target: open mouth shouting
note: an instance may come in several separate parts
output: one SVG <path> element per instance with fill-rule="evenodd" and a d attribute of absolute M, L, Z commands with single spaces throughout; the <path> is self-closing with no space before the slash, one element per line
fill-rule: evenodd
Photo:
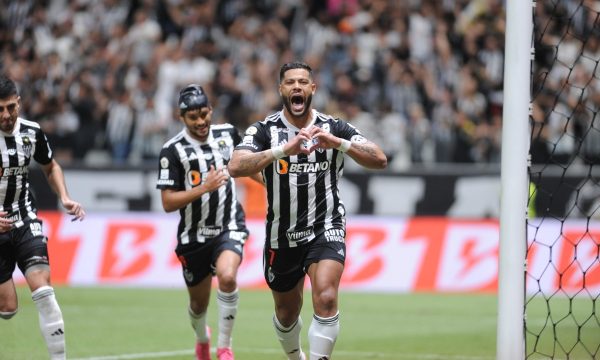
<path fill-rule="evenodd" d="M 301 93 L 296 93 L 289 96 L 285 101 L 285 105 L 290 114 L 294 116 L 302 116 L 306 114 L 309 107 L 312 99 L 312 94 L 306 97 Z"/>

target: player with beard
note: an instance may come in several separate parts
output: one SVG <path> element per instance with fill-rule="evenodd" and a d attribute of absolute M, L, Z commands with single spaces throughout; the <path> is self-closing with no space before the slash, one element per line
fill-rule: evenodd
<path fill-rule="evenodd" d="M 39 326 L 45 341 L 51 359 L 65 359 L 66 355 L 64 322 L 62 313 L 56 299 L 54 289 L 51 285 L 47 238 L 42 231 L 42 222 L 37 216 L 37 210 L 34 198 L 31 193 L 28 174 L 30 165 L 34 161 L 40 164 L 50 186 L 57 195 L 60 202 L 69 215 L 73 215 L 73 220 L 83 220 L 85 212 L 82 206 L 70 198 L 66 186 L 62 168 L 55 160 L 49 143 L 39 124 L 19 117 L 20 99 L 15 82 L 4 75 L 0 75 L 0 318 L 8 320 L 16 314 L 18 309 L 18 299 L 12 275 L 17 265 L 23 274 L 31 292 L 32 299 L 39 313 Z M 1 354 L 10 358 L 10 354 Z"/>
<path fill-rule="evenodd" d="M 288 359 L 299 360 L 306 358 L 300 346 L 301 314 L 305 276 L 309 277 L 312 290 L 313 317 L 308 333 L 311 360 L 330 359 L 339 331 L 338 291 L 345 260 L 345 208 L 339 196 L 339 182 L 344 165 L 344 153 L 365 168 L 382 169 L 387 166 L 387 159 L 380 147 L 363 137 L 359 130 L 347 122 L 322 113 L 312 108 L 312 98 L 316 90 L 311 67 L 299 61 L 282 65 L 279 75 L 279 91 L 284 108 L 247 128 L 242 142 L 236 147 L 227 169 L 232 177 L 248 176 L 261 170 L 266 185 L 268 204 L 264 253 L 264 276 L 272 292 L 275 308 L 273 323 L 277 336 Z"/>

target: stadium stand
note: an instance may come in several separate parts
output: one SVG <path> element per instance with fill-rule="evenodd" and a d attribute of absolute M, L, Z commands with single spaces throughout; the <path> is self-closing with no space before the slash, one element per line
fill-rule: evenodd
<path fill-rule="evenodd" d="M 215 117 L 218 122 L 230 122 L 243 131 L 247 126 L 280 106 L 276 88 L 277 71 L 282 62 L 303 58 L 316 70 L 319 95 L 315 100 L 316 107 L 358 124 L 367 134 L 383 146 L 393 170 L 402 170 L 415 163 L 499 163 L 505 20 L 502 0 L 414 0 L 408 1 L 374 0 L 267 0 L 255 1 L 233 0 L 74 0 L 17 0 L 9 2 L 0 15 L 0 67 L 18 82 L 23 96 L 22 116 L 39 122 L 50 137 L 63 163 L 91 165 L 107 163 L 138 164 L 146 162 L 154 164 L 162 142 L 181 128 L 173 110 L 177 89 L 190 82 L 201 83 L 215 102 Z"/>

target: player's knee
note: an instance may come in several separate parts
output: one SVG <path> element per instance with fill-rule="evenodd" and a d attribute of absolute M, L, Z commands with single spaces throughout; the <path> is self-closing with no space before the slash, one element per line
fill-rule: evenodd
<path fill-rule="evenodd" d="M 234 291 L 237 287 L 236 273 L 232 272 L 225 272 L 223 273 L 218 275 L 219 286 L 222 291 L 226 292 L 230 292 Z"/>
<path fill-rule="evenodd" d="M 320 313 L 329 313 L 337 311 L 337 292 L 332 287 L 316 293 L 313 297 L 314 304 L 316 309 L 318 309 Z"/>
<path fill-rule="evenodd" d="M 0 311 L 0 318 L 7 320 L 11 319 L 18 311 L 18 308 L 13 308 L 15 309 Z"/>
<path fill-rule="evenodd" d="M 277 318 L 282 325 L 287 327 L 294 323 L 300 315 L 301 311 L 301 304 L 287 304 L 283 305 L 281 304 L 278 306 L 276 305 L 275 313 Z"/>

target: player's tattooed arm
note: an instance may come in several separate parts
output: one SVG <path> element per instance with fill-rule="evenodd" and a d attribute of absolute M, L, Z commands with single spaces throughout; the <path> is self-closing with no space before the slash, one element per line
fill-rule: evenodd
<path fill-rule="evenodd" d="M 261 171 L 275 160 L 271 150 L 267 150 L 255 153 L 249 150 L 235 150 L 231 159 L 228 165 L 228 172 L 233 177 L 241 177 L 253 175 Z"/>
<path fill-rule="evenodd" d="M 367 142 L 361 143 L 353 142 L 350 148 L 347 153 L 351 157 L 359 164 L 364 167 L 372 169 L 384 169 L 387 165 L 387 158 L 379 146 L 374 143 L 370 141 L 365 141 Z"/>

